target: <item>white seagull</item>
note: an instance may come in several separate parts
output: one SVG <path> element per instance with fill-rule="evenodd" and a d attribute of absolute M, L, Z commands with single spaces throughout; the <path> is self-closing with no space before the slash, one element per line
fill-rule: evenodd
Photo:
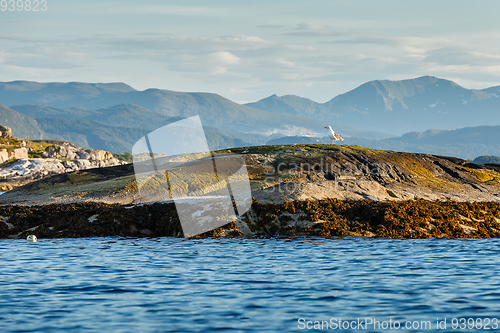
<path fill-rule="evenodd" d="M 324 127 L 325 129 L 329 129 L 330 133 L 329 132 L 328 137 L 332 140 L 332 144 L 337 141 L 343 141 L 344 139 L 337 133 L 335 133 L 331 127 L 332 126 L 327 126 L 329 127 Z"/>

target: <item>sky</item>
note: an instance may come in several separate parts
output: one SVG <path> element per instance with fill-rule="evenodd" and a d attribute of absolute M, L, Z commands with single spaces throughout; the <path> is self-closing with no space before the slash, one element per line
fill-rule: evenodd
<path fill-rule="evenodd" d="M 368 81 L 381 79 L 398 80 L 430 75 L 452 80 L 467 88 L 480 89 L 500 84 L 500 1 L 490 0 L 463 1 L 433 0 L 381 0 L 245 1 L 226 1 L 84 0 L 45 0 L 46 11 L 11 10 L 6 0 L 0 2 L 0 81 L 28 80 L 42 82 L 124 82 L 139 90 L 157 88 L 178 91 L 216 93 L 239 103 L 256 101 L 274 94 L 281 95 L 292 94 L 309 98 L 318 102 L 325 102 Z"/>

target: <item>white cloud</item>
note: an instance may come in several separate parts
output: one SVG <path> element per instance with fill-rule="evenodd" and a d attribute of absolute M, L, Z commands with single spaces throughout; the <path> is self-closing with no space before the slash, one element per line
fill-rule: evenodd
<path fill-rule="evenodd" d="M 239 64 L 242 60 L 230 52 L 222 51 L 210 53 L 206 56 L 206 64 L 210 73 L 214 75 L 223 74 L 227 73 L 229 67 Z"/>
<path fill-rule="evenodd" d="M 283 58 L 280 58 L 275 60 L 276 63 L 284 67 L 293 68 L 296 66 L 294 63 Z"/>
<path fill-rule="evenodd" d="M 230 65 L 239 64 L 242 60 L 230 52 L 222 51 L 218 51 L 220 52 L 215 52 L 208 54 L 207 59 L 210 62 L 215 64 L 226 65 Z"/>

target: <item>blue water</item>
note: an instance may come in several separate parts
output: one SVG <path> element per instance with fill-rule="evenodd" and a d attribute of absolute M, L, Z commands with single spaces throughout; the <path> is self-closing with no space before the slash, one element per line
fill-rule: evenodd
<path fill-rule="evenodd" d="M 381 323 L 392 320 L 400 323 L 430 320 L 433 328 L 426 331 L 435 331 L 436 320 L 447 318 L 447 331 L 452 331 L 451 318 L 490 319 L 490 331 L 494 324 L 492 318 L 500 318 L 500 240 L 389 240 L 354 238 L 348 239 L 216 239 L 190 240 L 170 238 L 138 239 L 116 238 L 103 238 L 40 240 L 36 244 L 22 240 L 0 240 L 0 332 L 196 332 L 200 331 L 261 332 L 295 332 L 307 325 L 313 328 L 314 321 L 347 320 L 373 318 Z M 363 330 L 357 329 L 341 331 L 392 331 L 365 326 Z M 398 331 L 423 332 L 421 328 Z"/>

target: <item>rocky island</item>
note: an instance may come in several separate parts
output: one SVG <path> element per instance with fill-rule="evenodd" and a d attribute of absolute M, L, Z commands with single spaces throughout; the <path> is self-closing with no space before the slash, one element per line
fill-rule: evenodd
<path fill-rule="evenodd" d="M 200 236 L 254 237 L 285 236 L 357 236 L 403 238 L 483 238 L 500 236 L 500 165 L 478 165 L 456 158 L 368 149 L 357 146 L 329 145 L 291 145 L 250 147 L 219 151 L 213 154 L 235 153 L 244 155 L 250 180 L 253 199 L 252 207 L 246 214 L 230 223 Z M 139 194 L 132 163 L 113 166 L 64 172 L 33 181 L 9 191 L 0 197 L 0 238 L 23 238 L 32 233 L 42 238 L 108 236 L 183 236 L 182 229 L 172 200 L 145 202 Z"/>
<path fill-rule="evenodd" d="M 12 136 L 11 128 L 0 125 L 0 191 L 8 191 L 12 189 L 53 175 L 75 171 L 119 165 L 124 164 L 110 153 L 102 150 L 85 149 L 69 142 L 54 140 L 31 140 L 19 139 Z"/>

